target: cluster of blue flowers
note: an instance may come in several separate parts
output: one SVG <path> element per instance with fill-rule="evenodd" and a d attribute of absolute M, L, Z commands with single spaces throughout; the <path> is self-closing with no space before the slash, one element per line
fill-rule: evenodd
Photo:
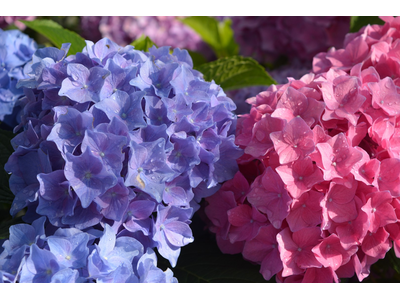
<path fill-rule="evenodd" d="M 143 245 L 136 239 L 125 235 L 116 236 L 111 227 L 106 223 L 103 231 L 96 230 L 82 231 L 76 228 L 59 228 L 53 233 L 46 237 L 45 230 L 46 217 L 43 216 L 29 224 L 18 224 L 10 227 L 10 239 L 3 243 L 4 250 L 0 256 L 0 283 L 8 282 L 33 283 L 73 283 L 77 282 L 126 283 L 150 282 L 154 283 L 178 282 L 173 276 L 173 272 L 169 269 L 164 272 L 157 267 L 157 256 L 151 248 L 144 249 Z"/>
<path fill-rule="evenodd" d="M 10 227 L 10 238 L 2 244 L 4 249 L 0 256 L 0 272 L 3 281 L 34 282 L 176 282 L 170 269 L 163 271 L 158 268 L 155 249 L 175 267 L 182 247 L 194 240 L 189 223 L 202 198 L 215 193 L 223 182 L 232 178 L 238 169 L 236 160 L 243 152 L 234 143 L 236 125 L 235 104 L 216 83 L 205 81 L 200 73 L 194 70 L 191 58 L 186 50 L 152 47 L 147 53 L 130 46 L 121 47 L 105 37 L 96 43 L 88 41 L 82 52 L 67 56 L 70 44 L 64 44 L 60 49 L 49 47 L 38 49 L 23 70 L 30 78 L 19 80 L 17 87 L 24 87 L 25 95 L 21 100 L 23 108 L 21 122 L 14 130 L 20 133 L 11 141 L 15 150 L 4 168 L 11 174 L 9 184 L 15 196 L 10 212 L 14 217 L 20 210 L 25 210 L 24 223 Z"/>
<path fill-rule="evenodd" d="M 4 123 L 9 127 L 13 127 L 17 125 L 17 120 L 20 109 L 17 103 L 15 102 L 23 96 L 23 89 L 16 87 L 18 80 L 28 77 L 24 73 L 23 67 L 27 62 L 31 60 L 33 54 L 37 48 L 36 42 L 18 30 L 12 30 L 4 31 L 0 29 L 0 122 Z"/>

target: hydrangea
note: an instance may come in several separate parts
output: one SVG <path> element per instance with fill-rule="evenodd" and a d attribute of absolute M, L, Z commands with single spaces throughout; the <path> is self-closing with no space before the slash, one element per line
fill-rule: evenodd
<path fill-rule="evenodd" d="M 186 49 L 195 51 L 199 51 L 210 56 L 211 50 L 202 40 L 200 36 L 192 29 L 181 22 L 174 16 L 104 16 L 100 17 L 90 16 L 82 16 L 80 25 L 83 37 L 89 38 L 92 40 L 98 40 L 103 37 L 107 37 L 116 43 L 123 46 L 127 45 L 142 35 L 148 36 L 157 46 L 170 46 L 176 48 Z"/>
<path fill-rule="evenodd" d="M 0 113 L 0 121 L 3 122 L 10 127 L 16 126 L 20 109 L 17 102 L 23 95 L 23 89 L 16 86 L 19 79 L 27 78 L 27 76 L 24 71 L 24 67 L 26 64 L 32 57 L 37 48 L 36 42 L 18 30 L 10 30 L 4 31 L 0 29 Z"/>
<path fill-rule="evenodd" d="M 222 182 L 231 179 L 238 170 L 236 159 L 242 155 L 242 150 L 235 143 L 236 116 L 232 112 L 236 107 L 217 84 L 205 81 L 200 73 L 194 70 L 191 58 L 186 50 L 153 47 L 147 52 L 135 50 L 132 46 L 121 47 L 106 37 L 95 43 L 86 40 L 86 47 L 75 55 L 67 55 L 69 44 L 64 44 L 61 49 L 48 47 L 37 50 L 24 71 L 30 76 L 17 84 L 25 90 L 22 121 L 14 130 L 20 133 L 11 141 L 15 151 L 10 157 L 4 169 L 11 174 L 9 184 L 15 196 L 10 213 L 14 216 L 22 209 L 26 210 L 24 220 L 27 224 L 23 230 L 41 220 L 45 231 L 31 237 L 36 240 L 23 250 L 5 248 L 2 254 L 2 265 L 13 263 L 18 269 L 0 268 L 8 280 L 23 282 L 158 282 L 175 281 L 171 270 L 163 271 L 157 267 L 156 250 L 175 267 L 182 247 L 194 241 L 190 226 L 192 214 L 200 208 L 200 200 L 218 190 Z"/>
<path fill-rule="evenodd" d="M 317 55 L 314 60 L 314 73 L 309 73 L 299 79 L 289 78 L 289 83 L 272 86 L 246 101 L 251 105 L 250 113 L 239 117 L 235 141 L 244 151 L 243 156 L 238 159 L 239 171 L 232 179 L 224 183 L 219 191 L 206 199 L 205 211 L 210 223 L 210 230 L 215 233 L 218 245 L 224 253 L 241 253 L 245 259 L 260 264 L 260 272 L 267 281 L 275 275 L 278 282 L 338 282 L 342 278 L 349 278 L 356 275 L 360 282 L 369 275 L 371 265 L 383 258 L 393 246 L 396 257 L 400 257 L 399 212 L 400 157 L 397 144 L 399 139 L 400 92 L 398 79 L 399 61 L 394 53 L 399 41 L 399 18 L 384 18 L 386 24 L 367 26 L 356 33 L 347 35 L 344 49 L 334 49 Z"/>
<path fill-rule="evenodd" d="M 241 54 L 245 56 L 250 56 L 262 63 L 273 63 L 280 59 L 286 59 L 290 61 L 310 61 L 317 54 L 322 51 L 326 51 L 330 46 L 338 47 L 342 46 L 343 38 L 349 30 L 350 22 L 350 17 L 322 17 L 314 16 L 310 17 L 300 16 L 257 16 L 235 16 L 230 18 L 232 19 L 232 27 L 236 41 L 240 47 Z"/>

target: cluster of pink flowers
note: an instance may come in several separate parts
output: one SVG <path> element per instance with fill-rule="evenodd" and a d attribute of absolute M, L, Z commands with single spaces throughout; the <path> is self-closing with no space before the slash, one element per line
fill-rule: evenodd
<path fill-rule="evenodd" d="M 207 198 L 205 212 L 210 222 L 210 230 L 216 234 L 217 242 L 222 252 L 232 254 L 241 253 L 245 259 L 261 265 L 260 272 L 267 281 L 275 275 L 278 282 L 339 282 L 341 278 L 352 278 L 355 274 L 360 282 L 369 275 L 371 265 L 384 257 L 393 246 L 396 256 L 400 257 L 400 113 L 400 17 L 382 18 L 386 24 L 366 26 L 357 33 L 346 35 L 343 49 L 333 49 L 315 56 L 313 63 L 313 72 L 305 75 L 299 79 L 289 78 L 286 84 L 272 85 L 266 90 L 247 100 L 251 107 L 250 113 L 239 117 L 235 141 L 244 151 L 244 155 L 238 159 L 239 171 L 232 180 L 225 182 L 217 193 Z"/>

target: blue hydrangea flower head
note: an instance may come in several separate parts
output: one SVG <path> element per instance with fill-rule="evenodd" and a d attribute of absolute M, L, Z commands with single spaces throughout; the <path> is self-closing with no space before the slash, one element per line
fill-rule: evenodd
<path fill-rule="evenodd" d="M 235 105 L 217 84 L 205 81 L 200 73 L 193 69 L 192 59 L 186 50 L 152 46 L 148 52 L 138 51 L 132 46 L 122 47 L 106 38 L 95 43 L 87 41 L 84 50 L 73 55 L 67 55 L 70 44 L 64 44 L 61 49 L 48 47 L 37 50 L 24 69 L 29 77 L 19 81 L 19 86 L 24 87 L 25 96 L 21 98 L 23 109 L 20 124 L 15 128 L 22 131 L 11 141 L 15 150 L 6 165 L 6 171 L 11 173 L 10 188 L 16 196 L 11 211 L 13 215 L 24 209 L 28 210 L 23 220 L 27 223 L 44 216 L 50 232 L 45 243 L 30 245 L 33 252 L 14 254 L 13 265 L 20 259 L 21 278 L 25 281 L 70 282 L 176 282 L 171 270 L 162 270 L 157 267 L 155 250 L 175 267 L 182 247 L 194 241 L 190 223 L 202 197 L 216 192 L 223 181 L 231 179 L 238 169 L 236 159 L 241 156 L 242 150 L 234 144 L 236 124 Z M 69 235 L 60 235 L 57 228 L 79 230 Z"/>

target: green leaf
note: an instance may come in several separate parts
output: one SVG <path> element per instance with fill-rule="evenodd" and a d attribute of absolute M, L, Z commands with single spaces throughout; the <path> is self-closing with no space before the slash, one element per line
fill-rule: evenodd
<path fill-rule="evenodd" d="M 45 37 L 57 47 L 60 49 L 63 43 L 71 43 L 71 46 L 69 50 L 70 55 L 76 54 L 77 52 L 81 52 L 86 45 L 85 40 L 81 36 L 74 32 L 64 28 L 60 25 L 52 20 L 46 19 L 39 19 L 31 21 L 20 21 L 28 27 L 39 33 Z"/>
<path fill-rule="evenodd" d="M 372 24 L 376 24 L 383 25 L 385 22 L 383 20 L 376 16 L 353 16 L 351 17 L 350 28 L 350 32 L 357 32 L 363 27 L 369 24 L 372 25 Z"/>
<path fill-rule="evenodd" d="M 201 54 L 197 52 L 193 51 L 187 50 L 192 59 L 193 63 L 193 68 L 196 68 L 203 64 L 207 63 L 207 61 L 205 57 Z"/>
<path fill-rule="evenodd" d="M 149 51 L 149 47 L 150 49 L 153 45 L 157 47 L 155 43 L 147 36 L 143 35 L 141 35 L 141 36 L 130 44 L 131 45 L 137 50 L 145 51 L 145 52 Z"/>
<path fill-rule="evenodd" d="M 241 254 L 234 255 L 224 254 L 220 251 L 216 243 L 214 235 L 207 231 L 203 230 L 205 224 L 196 213 L 192 219 L 191 227 L 194 235 L 194 242 L 183 247 L 179 256 L 176 267 L 172 268 L 167 260 L 159 256 L 157 266 L 164 270 L 170 268 L 180 283 L 264 283 L 266 282 L 260 273 L 260 265 L 251 263 L 244 260 Z"/>
<path fill-rule="evenodd" d="M 250 86 L 255 86 L 277 84 L 276 82 L 260 64 L 252 58 L 237 56 L 233 56 L 231 57 L 221 58 L 212 62 L 204 64 L 198 67 L 197 70 L 203 73 L 205 81 L 209 81 L 213 80 L 225 90 L 237 89 Z"/>
<path fill-rule="evenodd" d="M 179 20 L 190 27 L 199 34 L 203 41 L 210 45 L 216 54 L 218 58 L 235 55 L 239 54 L 238 53 L 239 47 L 234 40 L 233 31 L 231 28 L 231 23 L 232 23 L 230 19 L 226 19 L 222 22 L 218 22 L 215 18 L 206 16 L 191 16 Z"/>
<path fill-rule="evenodd" d="M 204 16 L 194 16 L 190 17 L 187 17 L 179 20 L 190 27 L 199 34 L 202 39 L 211 46 L 216 48 L 220 44 L 220 40 L 218 26 L 218 21 L 212 17 Z"/>
<path fill-rule="evenodd" d="M 239 45 L 235 42 L 234 37 L 234 33 L 231 27 L 232 23 L 232 19 L 226 19 L 218 24 L 219 34 L 221 40 L 222 48 L 225 49 L 227 56 L 231 56 L 240 54 L 239 53 Z"/>

